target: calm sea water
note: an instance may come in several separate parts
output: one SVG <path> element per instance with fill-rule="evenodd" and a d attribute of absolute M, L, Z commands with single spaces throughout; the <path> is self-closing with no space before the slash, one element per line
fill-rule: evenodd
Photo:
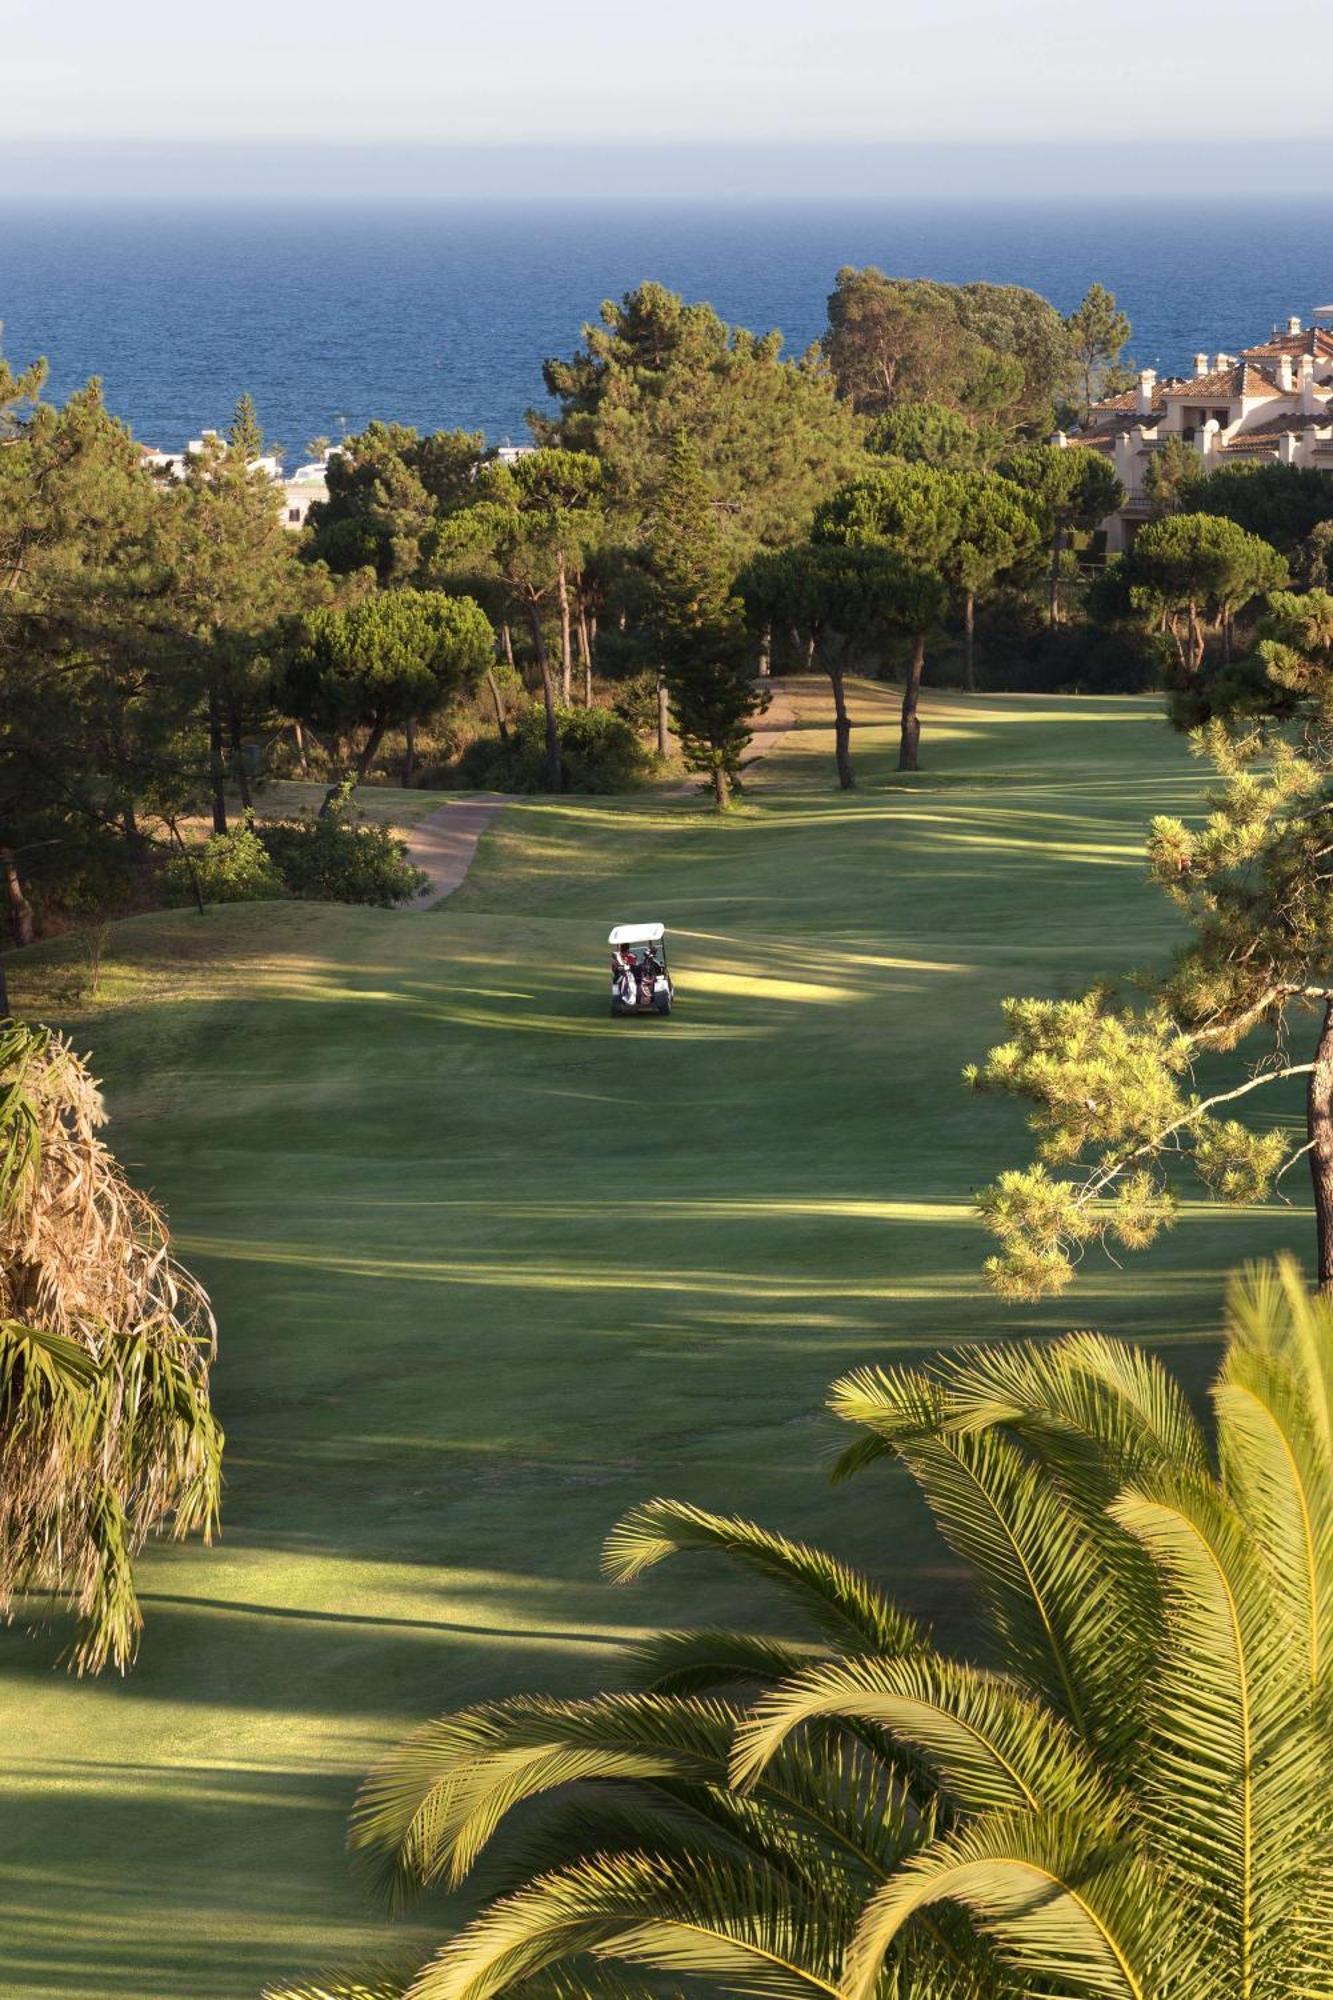
<path fill-rule="evenodd" d="M 1333 299 L 1333 215 L 1323 203 L 1170 203 L 1157 205 L 891 206 L 868 204 L 705 207 L 643 205 L 327 208 L 175 212 L 165 209 L 0 210 L 0 315 L 11 360 L 47 354 L 57 397 L 94 372 L 102 375 L 109 403 L 145 440 L 168 448 L 225 418 L 242 388 L 253 393 L 268 432 L 297 457 L 309 439 L 384 416 L 416 425 L 483 428 L 492 440 L 525 437 L 524 410 L 542 400 L 541 360 L 570 350 L 600 302 L 651 276 L 756 330 L 779 327 L 796 350 L 819 336 L 834 274 L 841 264 L 875 263 L 893 273 L 1028 284 L 1068 311 L 1095 278 L 1112 287 L 1134 322 L 1133 354 L 1140 364 L 1179 369 L 1198 348 L 1236 350 L 1287 316 Z"/>

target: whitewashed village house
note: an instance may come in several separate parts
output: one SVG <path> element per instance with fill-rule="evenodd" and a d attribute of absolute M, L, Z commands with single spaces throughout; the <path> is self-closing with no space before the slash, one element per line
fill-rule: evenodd
<path fill-rule="evenodd" d="M 328 498 L 327 476 L 329 461 L 341 448 L 334 446 L 326 450 L 321 459 L 297 467 L 290 477 L 286 475 L 281 460 L 269 453 L 250 462 L 250 470 L 263 472 L 282 493 L 282 523 L 294 533 L 303 528 L 312 505 Z M 141 462 L 155 477 L 167 481 L 182 480 L 188 458 L 202 455 L 221 435 L 215 431 L 205 431 L 201 437 L 190 440 L 181 452 L 169 453 L 147 446 L 140 446 Z"/>
<path fill-rule="evenodd" d="M 1126 505 L 1103 523 L 1108 555 L 1125 549 L 1151 510 L 1145 487 L 1145 471 L 1152 457 L 1172 437 L 1192 444 L 1209 472 L 1239 461 L 1275 462 L 1333 470 L 1333 306 L 1319 308 L 1308 328 L 1295 316 L 1263 342 L 1236 355 L 1197 353 L 1191 377 L 1159 380 L 1152 369 L 1142 371 L 1137 387 L 1094 406 L 1085 425 L 1071 436 L 1057 435 L 1058 442 L 1103 453 L 1113 464 L 1127 495 Z"/>

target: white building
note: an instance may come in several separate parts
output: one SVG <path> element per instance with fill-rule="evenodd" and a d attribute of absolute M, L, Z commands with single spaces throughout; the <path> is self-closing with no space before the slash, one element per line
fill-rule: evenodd
<path fill-rule="evenodd" d="M 249 462 L 249 470 L 263 473 L 281 492 L 283 525 L 293 532 L 299 532 L 304 526 L 311 506 L 328 498 L 327 472 L 330 459 L 342 448 L 335 446 L 325 451 L 321 459 L 298 467 L 289 479 L 280 460 L 272 454 L 266 454 Z M 178 481 L 184 477 L 187 464 L 192 457 L 200 457 L 222 440 L 219 432 L 210 430 L 189 441 L 182 451 L 171 453 L 140 445 L 141 463 L 154 477 L 167 481 Z"/>
<path fill-rule="evenodd" d="M 1333 307 L 1318 308 L 1310 328 L 1293 316 L 1284 329 L 1238 356 L 1196 354 L 1191 376 L 1160 381 L 1152 369 L 1142 371 L 1137 387 L 1093 407 L 1081 431 L 1059 441 L 1100 452 L 1112 462 L 1128 497 L 1124 507 L 1104 523 L 1108 554 L 1123 550 L 1151 511 L 1144 475 L 1153 456 L 1172 438 L 1191 444 L 1208 472 L 1237 461 L 1286 463 L 1333 471 L 1333 331 L 1319 322 L 1333 319 Z"/>

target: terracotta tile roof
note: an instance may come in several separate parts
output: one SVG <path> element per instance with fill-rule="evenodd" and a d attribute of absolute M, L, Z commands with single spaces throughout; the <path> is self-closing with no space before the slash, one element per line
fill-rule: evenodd
<path fill-rule="evenodd" d="M 1171 398 L 1193 402 L 1228 401 L 1244 396 L 1272 396 L 1282 392 L 1251 362 L 1241 361 L 1233 365 L 1207 373 L 1186 381 L 1169 384 L 1166 393 Z"/>
<path fill-rule="evenodd" d="M 1290 410 L 1265 418 L 1261 422 L 1249 425 L 1230 442 L 1238 444 L 1251 437 L 1272 439 L 1288 432 L 1298 432 L 1311 429 L 1324 429 L 1333 424 L 1333 409 L 1321 404 L 1316 411 L 1307 413 L 1299 410 Z"/>
<path fill-rule="evenodd" d="M 1307 354 L 1319 359 L 1333 359 L 1333 334 L 1323 328 L 1310 328 L 1294 335 L 1276 335 L 1268 341 L 1247 348 L 1242 351 L 1243 358 L 1253 360 L 1288 357 L 1296 358 Z"/>
<path fill-rule="evenodd" d="M 1102 413 L 1121 412 L 1136 412 L 1138 405 L 1138 387 L 1131 388 L 1092 406 L 1090 416 L 1095 417 Z M 1151 408 L 1159 411 L 1165 408 L 1165 391 L 1174 385 L 1175 377 L 1154 385 Z"/>
<path fill-rule="evenodd" d="M 1271 436 L 1256 437 L 1247 433 L 1240 436 L 1231 442 L 1221 447 L 1221 455 L 1254 456 L 1268 458 L 1275 458 L 1277 454 L 1277 440 Z"/>

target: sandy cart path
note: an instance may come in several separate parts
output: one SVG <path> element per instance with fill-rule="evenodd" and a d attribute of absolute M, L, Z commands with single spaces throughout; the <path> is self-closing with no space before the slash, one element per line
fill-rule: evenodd
<path fill-rule="evenodd" d="M 403 908 L 414 912 L 429 909 L 444 900 L 464 882 L 481 835 L 501 811 L 517 801 L 517 794 L 489 793 L 449 803 L 421 819 L 406 835 L 407 858 L 430 877 L 429 886 Z"/>

